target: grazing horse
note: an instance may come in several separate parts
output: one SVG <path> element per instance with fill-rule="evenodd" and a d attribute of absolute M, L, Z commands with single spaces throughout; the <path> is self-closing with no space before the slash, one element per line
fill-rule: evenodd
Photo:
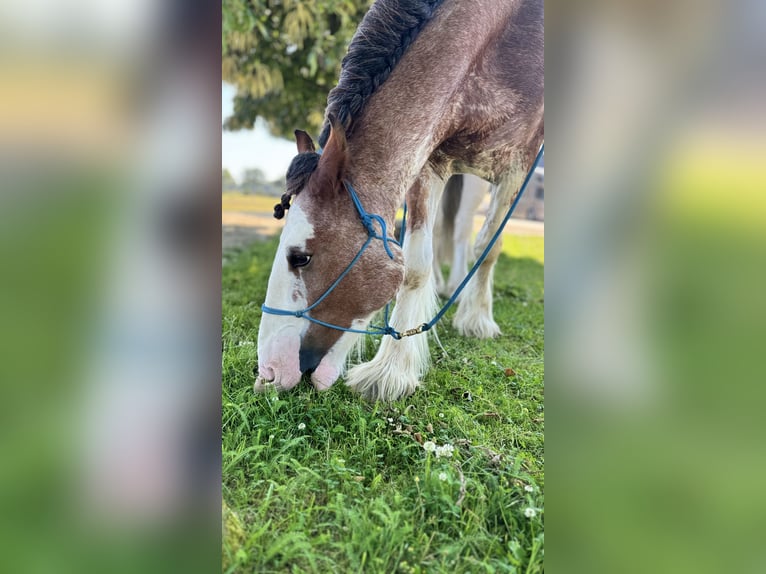
<path fill-rule="evenodd" d="M 275 209 L 275 217 L 287 216 L 270 276 L 258 338 L 258 371 L 256 391 L 272 385 L 279 390 L 291 389 L 306 373 L 317 389 L 328 389 L 344 371 L 347 355 L 360 335 L 347 330 L 364 330 L 376 312 L 396 295 L 390 326 L 403 333 L 433 318 L 437 303 L 432 274 L 432 229 L 444 182 L 452 173 L 472 173 L 493 184 L 489 213 L 477 239 L 477 248 L 483 250 L 500 224 L 544 140 L 543 0 L 377 0 L 362 20 L 343 61 L 339 81 L 329 96 L 318 149 L 307 133 L 296 131 L 298 153 L 287 171 L 285 195 Z M 384 337 L 373 360 L 352 367 L 345 376 L 347 385 L 368 399 L 390 401 L 414 392 L 430 364 L 426 335 Z M 492 271 L 501 247 L 495 246 L 465 289 L 453 323 L 464 336 L 493 337 L 500 331 L 492 316 Z M 402 248 L 391 238 L 397 209 L 405 198 L 409 211 Z"/>
<path fill-rule="evenodd" d="M 456 290 L 468 272 L 474 216 L 478 208 L 486 196 L 490 187 L 489 183 L 473 175 L 456 174 L 449 178 L 445 187 L 435 221 L 433 231 L 433 264 L 434 282 L 437 293 L 444 297 L 450 297 Z M 441 268 L 442 263 L 450 263 L 449 279 L 445 283 Z M 502 235 L 497 241 L 502 242 Z"/>

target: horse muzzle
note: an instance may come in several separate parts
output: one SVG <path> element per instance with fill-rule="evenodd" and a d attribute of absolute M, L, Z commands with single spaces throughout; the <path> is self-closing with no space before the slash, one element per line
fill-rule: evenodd
<path fill-rule="evenodd" d="M 299 383 L 302 375 L 299 363 L 299 353 L 300 339 L 296 336 L 285 336 L 263 342 L 263 346 L 259 348 L 259 360 L 257 369 L 254 369 L 256 376 L 254 387 L 255 392 L 262 392 L 272 387 L 279 391 L 289 390 Z"/>

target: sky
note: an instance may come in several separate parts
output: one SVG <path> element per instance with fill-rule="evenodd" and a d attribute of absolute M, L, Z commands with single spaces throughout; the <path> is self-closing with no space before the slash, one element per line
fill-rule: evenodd
<path fill-rule="evenodd" d="M 234 132 L 222 130 L 222 168 L 227 168 L 239 183 L 245 169 L 255 167 L 261 169 L 270 181 L 284 176 L 291 160 L 297 152 L 294 142 L 284 139 L 271 136 L 262 121 L 258 120 L 254 130 L 245 130 Z M 235 87 L 222 82 L 222 120 L 229 116 L 233 111 L 233 99 L 236 92 Z"/>

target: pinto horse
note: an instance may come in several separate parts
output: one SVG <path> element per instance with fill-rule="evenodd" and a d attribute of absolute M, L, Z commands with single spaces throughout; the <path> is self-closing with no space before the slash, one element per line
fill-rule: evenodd
<path fill-rule="evenodd" d="M 256 391 L 272 384 L 278 391 L 293 388 L 305 373 L 317 389 L 327 389 L 344 373 L 347 355 L 360 336 L 372 317 L 395 296 L 395 305 L 389 323 L 394 330 L 407 333 L 432 318 L 437 307 L 432 268 L 432 228 L 444 183 L 452 173 L 471 173 L 493 184 L 489 213 L 476 241 L 482 251 L 501 223 L 544 139 L 544 79 L 543 0 L 377 0 L 362 20 L 342 64 L 339 82 L 329 95 L 318 150 L 308 133 L 296 131 L 298 153 L 287 171 L 285 195 L 275 209 L 275 217 L 287 216 L 270 276 L 259 332 Z M 384 337 L 373 360 L 352 367 L 346 374 L 346 384 L 368 399 L 390 401 L 413 393 L 430 365 L 427 335 L 402 337 Z M 496 244 L 464 291 L 452 323 L 464 336 L 495 337 L 500 331 L 492 315 L 492 273 L 501 247 Z M 391 239 L 397 209 L 405 198 L 409 209 L 403 246 Z"/>

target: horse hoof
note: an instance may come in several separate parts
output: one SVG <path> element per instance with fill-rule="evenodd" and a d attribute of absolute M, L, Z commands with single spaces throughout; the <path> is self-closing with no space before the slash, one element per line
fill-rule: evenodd
<path fill-rule="evenodd" d="M 360 394 L 365 400 L 390 402 L 411 395 L 420 384 L 418 378 L 401 372 L 394 372 L 391 363 L 377 363 L 373 360 L 353 367 L 349 370 L 346 379 L 346 385 L 353 391 Z"/>
<path fill-rule="evenodd" d="M 459 313 L 460 307 L 453 320 L 453 325 L 458 332 L 464 336 L 482 339 L 490 339 L 500 335 L 501 331 L 499 327 L 495 321 L 489 318 L 480 316 L 471 316 Z"/>

